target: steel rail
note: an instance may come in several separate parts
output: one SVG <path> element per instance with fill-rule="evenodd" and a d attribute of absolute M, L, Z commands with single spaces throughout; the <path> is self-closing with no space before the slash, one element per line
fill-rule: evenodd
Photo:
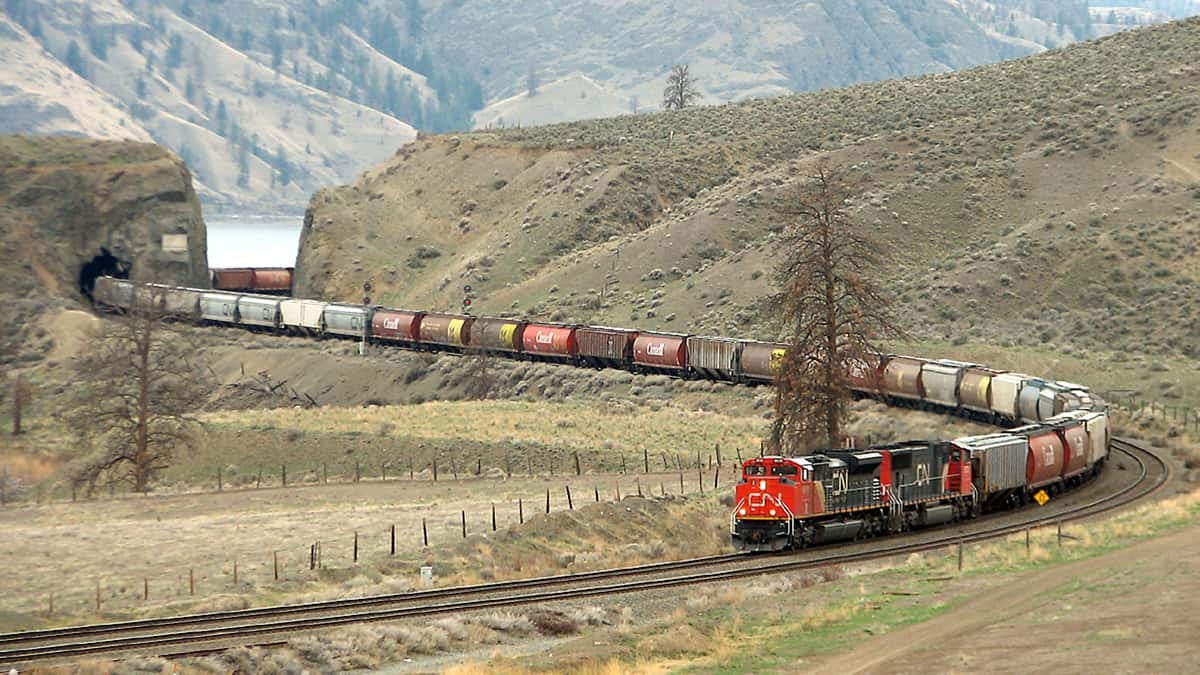
<path fill-rule="evenodd" d="M 0 651 L 0 663 L 19 663 L 46 659 L 125 651 L 301 631 L 360 622 L 381 621 L 651 590 L 869 560 L 926 551 L 950 545 L 976 542 L 1018 532 L 1033 526 L 1084 518 L 1110 511 L 1153 494 L 1167 484 L 1172 469 L 1159 455 L 1124 439 L 1113 439 L 1113 448 L 1129 456 L 1139 467 L 1138 479 L 1118 491 L 1062 512 L 1016 523 L 922 541 L 734 569 L 692 573 L 656 579 L 629 580 L 580 588 L 551 589 L 489 598 L 469 597 L 533 586 L 558 585 L 587 580 L 643 575 L 655 571 L 670 571 L 672 562 L 570 575 L 404 594 L 409 601 L 464 596 L 468 598 L 399 608 L 368 609 L 328 615 L 136 635 L 12 648 Z M 347 608 L 326 603 L 245 610 L 107 625 L 110 632 L 167 627 L 254 618 L 256 612 L 286 610 L 280 614 Z M 103 625 L 82 627 L 86 632 L 72 634 L 71 628 L 39 632 L 44 641 L 48 634 L 64 638 L 103 633 Z M 712 565 L 751 558 L 740 554 L 682 561 L 687 566 Z M 8 644 L 33 642 L 32 633 L 3 636 Z M 1161 469 L 1153 476 L 1141 454 L 1153 460 Z M 388 596 L 374 596 L 363 600 L 385 603 Z"/>

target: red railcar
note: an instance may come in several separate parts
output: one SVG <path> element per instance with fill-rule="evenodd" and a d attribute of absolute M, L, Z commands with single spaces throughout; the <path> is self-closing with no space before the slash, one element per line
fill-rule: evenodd
<path fill-rule="evenodd" d="M 636 368 L 646 371 L 665 372 L 675 373 L 685 371 L 687 367 L 687 334 L 654 333 L 642 332 L 634 342 L 633 351 L 633 360 Z"/>
<path fill-rule="evenodd" d="M 1056 430 L 1063 444 L 1065 456 L 1064 461 L 1063 475 L 1064 480 L 1072 479 L 1088 470 L 1089 440 L 1088 432 L 1082 422 L 1068 422 L 1056 425 Z"/>
<path fill-rule="evenodd" d="M 371 337 L 378 340 L 414 343 L 420 340 L 420 325 L 424 312 L 378 308 L 373 314 L 371 324 Z"/>
<path fill-rule="evenodd" d="M 1026 487 L 1031 491 L 1056 484 L 1061 482 L 1066 457 L 1064 441 L 1053 428 L 1035 425 L 1011 430 L 1010 434 L 1027 436 L 1029 445 L 1029 452 L 1027 460 Z"/>
<path fill-rule="evenodd" d="M 900 356 L 889 357 L 883 369 L 883 378 L 882 393 L 890 397 L 917 402 L 924 401 L 924 391 L 921 380 L 921 370 L 925 363 L 924 359 Z"/>
<path fill-rule="evenodd" d="M 285 294 L 291 292 L 294 273 L 294 268 L 214 268 L 212 272 L 212 284 L 214 289 L 238 291 L 248 291 L 260 293 Z"/>
<path fill-rule="evenodd" d="M 576 337 L 577 327 L 560 325 L 529 323 L 524 329 L 522 336 L 523 352 L 530 357 L 546 360 L 552 360 L 561 361 L 574 359 L 577 355 Z"/>

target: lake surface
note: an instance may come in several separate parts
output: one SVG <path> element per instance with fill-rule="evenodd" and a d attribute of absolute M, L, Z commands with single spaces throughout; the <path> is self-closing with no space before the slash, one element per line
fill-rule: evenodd
<path fill-rule="evenodd" d="M 301 216 L 292 217 L 280 216 L 250 216 L 218 216 L 206 219 L 207 235 L 208 264 L 210 268 L 245 267 L 293 267 L 297 258 L 299 238 L 303 222 Z"/>

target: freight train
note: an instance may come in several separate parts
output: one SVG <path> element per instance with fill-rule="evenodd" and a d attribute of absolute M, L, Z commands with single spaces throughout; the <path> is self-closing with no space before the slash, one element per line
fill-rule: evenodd
<path fill-rule="evenodd" d="M 801 457 L 766 456 L 744 462 L 730 521 L 730 535 L 736 548 L 752 551 L 776 550 L 885 534 L 977 516 L 982 511 L 1018 506 L 1038 497 L 1052 496 L 1095 475 L 1107 457 L 1111 440 L 1105 403 L 1083 386 L 997 370 L 966 362 L 877 354 L 861 362 L 846 375 L 855 396 L 876 398 L 891 404 L 961 415 L 1011 429 L 1003 432 L 944 441 L 913 441 L 856 449 L 830 449 Z M 601 326 L 565 324 L 355 305 L 261 294 L 162 286 L 100 276 L 92 293 L 96 303 L 119 312 L 154 297 L 168 315 L 184 320 L 317 336 L 343 337 L 425 351 L 490 354 L 505 357 L 748 384 L 773 383 L 786 350 L 786 344 Z"/>

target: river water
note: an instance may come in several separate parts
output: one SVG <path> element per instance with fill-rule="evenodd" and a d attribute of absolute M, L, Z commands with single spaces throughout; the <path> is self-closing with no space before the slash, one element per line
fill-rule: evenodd
<path fill-rule="evenodd" d="M 207 235 L 208 264 L 210 268 L 247 267 L 293 267 L 297 258 L 299 238 L 302 226 L 302 217 L 248 215 L 244 216 L 221 215 L 206 219 Z"/>

